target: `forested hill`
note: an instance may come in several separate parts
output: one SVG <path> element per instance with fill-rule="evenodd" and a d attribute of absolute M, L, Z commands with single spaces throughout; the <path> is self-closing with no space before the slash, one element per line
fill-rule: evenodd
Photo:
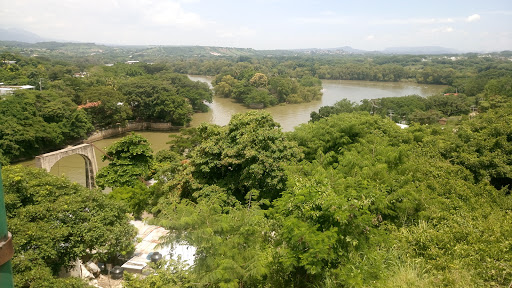
<path fill-rule="evenodd" d="M 241 56 L 290 55 L 297 54 L 297 52 L 282 50 L 257 50 L 249 48 L 220 47 L 206 46 L 159 46 L 153 45 L 147 46 L 129 45 L 125 46 L 113 45 L 105 45 L 90 43 L 50 42 L 29 43 L 13 41 L 0 41 L 0 49 L 16 50 L 21 53 L 29 55 L 31 53 L 43 56 L 59 56 L 63 57 L 78 56 L 95 56 L 91 58 L 103 59 L 113 61 L 119 60 L 118 57 L 139 56 L 141 60 L 155 61 L 163 57 L 237 57 Z"/>
<path fill-rule="evenodd" d="M 135 60 L 153 62 L 170 57 L 202 57 L 213 58 L 246 57 L 311 56 L 371 56 L 392 54 L 397 55 L 436 55 L 440 56 L 447 55 L 454 56 L 463 54 L 455 50 L 439 47 L 400 47 L 388 48 L 382 51 L 368 51 L 356 49 L 348 46 L 324 49 L 317 48 L 305 49 L 273 50 L 258 50 L 250 48 L 221 47 L 209 46 L 173 46 L 151 45 L 115 45 L 88 43 L 58 42 L 48 42 L 28 43 L 16 41 L 8 41 L 0 40 L 0 50 L 6 50 L 15 51 L 28 56 L 34 55 L 60 57 L 68 58 L 73 56 L 86 57 L 100 61 L 112 62 L 121 61 L 127 61 L 126 57 L 139 57 Z M 503 53 L 486 53 L 492 55 L 500 55 Z"/>

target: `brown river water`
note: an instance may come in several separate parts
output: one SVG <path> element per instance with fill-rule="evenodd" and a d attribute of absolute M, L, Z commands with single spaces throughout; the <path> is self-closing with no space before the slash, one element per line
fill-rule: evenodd
<path fill-rule="evenodd" d="M 418 84 L 407 82 L 392 83 L 386 82 L 353 81 L 341 80 L 322 80 L 323 90 L 323 96 L 321 100 L 308 103 L 281 105 L 265 109 L 273 116 L 274 120 L 282 126 L 283 131 L 292 131 L 296 126 L 308 122 L 312 111 L 317 111 L 322 106 L 332 105 L 336 102 L 344 98 L 357 103 L 364 99 L 369 99 L 389 97 L 396 97 L 415 94 L 422 96 L 428 96 L 441 93 L 447 86 Z M 251 110 L 227 98 L 214 98 L 213 103 L 209 104 L 211 110 L 206 113 L 195 114 L 191 123 L 192 128 L 204 122 L 222 125 L 228 124 L 232 115 L 236 113 L 241 113 Z M 50 174 L 59 175 L 64 175 L 74 182 L 85 185 L 85 166 L 83 158 L 77 154 L 62 159 L 53 166 Z M 169 135 L 176 132 L 160 132 L 142 131 L 137 133 L 148 139 L 155 152 L 168 148 Z M 98 141 L 93 144 L 103 150 L 124 136 L 123 135 Z M 191 80 L 210 83 L 213 77 L 201 76 L 189 76 Z M 96 155 L 99 168 L 106 166 L 107 162 L 101 161 L 102 152 L 96 149 Z M 17 164 L 35 167 L 35 159 Z"/>

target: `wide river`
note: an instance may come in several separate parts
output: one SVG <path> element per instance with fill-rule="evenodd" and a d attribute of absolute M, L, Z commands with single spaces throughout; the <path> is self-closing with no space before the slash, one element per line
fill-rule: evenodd
<path fill-rule="evenodd" d="M 389 97 L 396 97 L 415 94 L 422 96 L 428 96 L 441 93 L 447 86 L 418 84 L 407 82 L 391 83 L 385 82 L 352 81 L 340 80 L 322 80 L 323 90 L 323 96 L 321 100 L 308 103 L 281 105 L 266 109 L 282 127 L 283 131 L 291 131 L 300 124 L 308 122 L 312 111 L 316 111 L 323 106 L 331 105 L 344 98 L 357 103 L 364 99 L 369 99 Z M 195 114 L 191 123 L 192 128 L 204 122 L 222 125 L 228 124 L 232 115 L 251 110 L 227 98 L 214 98 L 213 102 L 209 105 L 211 109 L 206 113 Z M 53 166 L 51 174 L 58 175 L 64 175 L 72 181 L 85 185 L 85 166 L 83 158 L 77 155 L 73 155 L 62 159 Z M 156 132 L 142 131 L 137 133 L 148 139 L 154 151 L 162 150 L 168 148 L 169 135 L 174 132 Z M 102 149 L 109 146 L 123 136 L 96 141 L 94 145 Z M 189 76 L 191 80 L 210 83 L 213 77 L 201 76 Z M 99 168 L 104 167 L 107 163 L 101 161 L 102 151 L 95 150 Z M 35 160 L 29 160 L 19 164 L 35 167 Z"/>

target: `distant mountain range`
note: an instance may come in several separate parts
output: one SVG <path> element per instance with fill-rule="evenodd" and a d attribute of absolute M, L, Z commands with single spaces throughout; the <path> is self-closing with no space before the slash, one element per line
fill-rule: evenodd
<path fill-rule="evenodd" d="M 25 30 L 13 28 L 9 29 L 1 29 L 0 27 L 0 40 L 5 41 L 13 41 L 29 43 L 35 43 L 39 42 L 48 41 L 48 39 L 45 39 L 36 34 L 29 32 Z"/>
<path fill-rule="evenodd" d="M 424 46 L 422 47 L 392 47 L 384 49 L 381 53 L 390 54 L 403 54 L 422 55 L 445 54 L 459 54 L 463 52 L 457 50 L 443 47 L 435 46 Z"/>
<path fill-rule="evenodd" d="M 369 51 L 357 49 L 355 49 L 349 46 L 342 46 L 344 47 L 330 48 L 317 48 L 297 49 L 290 50 L 293 51 L 300 52 L 310 54 L 358 54 L 375 53 L 379 53 L 375 51 Z"/>
<path fill-rule="evenodd" d="M 454 49 L 436 46 L 412 47 L 395 47 L 387 48 L 381 51 L 369 51 L 357 49 L 347 46 L 335 48 L 319 48 L 301 49 L 279 50 L 263 50 L 259 51 L 251 49 L 233 48 L 227 48 L 233 50 L 241 50 L 242 54 L 254 54 L 249 52 L 252 51 L 256 54 L 266 53 L 282 55 L 292 53 L 301 53 L 315 55 L 325 54 L 329 55 L 360 54 L 398 54 L 421 55 L 457 54 L 461 54 L 462 52 Z M 51 41 L 29 31 L 13 28 L 11 29 L 0 29 L 0 41 L 11 41 L 29 43 L 48 42 L 46 41 Z M 174 50 L 181 48 L 185 48 L 189 50 L 190 47 L 194 47 L 198 48 L 201 46 L 172 46 Z M 223 51 L 219 52 L 208 52 L 214 55 L 223 55 L 228 56 L 232 53 L 221 53 L 227 51 Z M 207 48 L 221 48 L 219 47 L 204 47 Z M 116 45 L 105 45 L 108 46 L 118 46 Z M 153 46 L 145 46 L 149 48 Z"/>

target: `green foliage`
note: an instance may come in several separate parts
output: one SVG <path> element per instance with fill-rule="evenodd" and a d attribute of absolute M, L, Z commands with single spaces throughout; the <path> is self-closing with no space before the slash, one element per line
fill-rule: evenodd
<path fill-rule="evenodd" d="M 161 225 L 177 231 L 167 239 L 167 243 L 175 243 L 175 241 L 183 241 L 196 247 L 195 265 L 190 269 L 191 278 L 202 286 L 227 287 L 257 286 L 261 285 L 268 271 L 268 265 L 270 261 L 271 247 L 269 243 L 269 223 L 262 210 L 254 206 L 249 209 L 236 204 L 237 200 L 217 186 L 210 186 L 198 192 L 197 204 L 185 199 L 177 199 L 167 198 L 159 204 L 164 208 L 159 217 Z"/>
<path fill-rule="evenodd" d="M 464 95 L 459 94 L 459 95 L 434 95 L 427 98 L 427 109 L 436 110 L 447 116 L 460 115 L 467 114 L 470 112 L 468 100 Z"/>
<path fill-rule="evenodd" d="M 192 107 L 186 99 L 178 95 L 175 87 L 171 85 L 166 85 L 166 83 L 158 79 L 146 77 L 136 77 L 125 82 L 121 88 L 122 93 L 126 96 L 126 101 L 131 106 L 134 118 L 146 121 L 170 122 L 176 125 L 184 125 L 190 122 L 193 111 Z"/>
<path fill-rule="evenodd" d="M 492 110 L 464 123 L 457 128 L 457 132 L 449 136 L 450 143 L 442 143 L 440 146 L 442 155 L 453 163 L 463 166 L 472 172 L 477 181 L 488 181 L 498 189 L 505 188 L 508 184 L 508 189 L 512 189 L 512 124 L 511 107 L 510 104 L 502 108 Z"/>
<path fill-rule="evenodd" d="M 226 189 L 239 200 L 243 202 L 247 194 L 254 190 L 258 190 L 258 195 L 250 198 L 247 202 L 256 201 L 260 199 L 276 199 L 285 187 L 286 179 L 284 172 L 283 163 L 300 159 L 300 152 L 294 144 L 286 140 L 277 123 L 272 118 L 268 113 L 255 111 L 244 114 L 235 114 L 228 125 L 224 127 L 219 127 L 212 125 L 203 125 L 198 128 L 198 132 L 203 140 L 190 154 L 190 163 L 193 168 L 192 176 L 199 182 L 209 185 L 217 185 Z"/>
<path fill-rule="evenodd" d="M 68 283 L 72 287 L 83 287 L 81 282 L 73 280 L 54 280 L 51 275 L 55 275 L 62 268 L 66 268 L 72 261 L 82 257 L 93 257 L 103 261 L 110 260 L 120 254 L 124 255 L 132 251 L 133 247 L 132 239 L 135 235 L 134 227 L 129 224 L 126 211 L 107 198 L 101 191 L 87 189 L 77 184 L 73 184 L 62 178 L 52 176 L 43 170 L 18 166 L 7 166 L 2 169 L 5 197 L 5 202 L 10 231 L 14 236 L 15 255 L 13 259 L 13 270 L 18 287 L 51 287 L 46 285 L 52 283 L 57 287 L 66 287 L 64 283 Z"/>
<path fill-rule="evenodd" d="M 129 120 L 168 122 L 178 126 L 183 126 L 188 124 L 194 111 L 208 111 L 208 106 L 203 102 L 211 102 L 212 93 L 206 84 L 189 80 L 187 76 L 169 72 L 169 66 L 161 63 L 153 65 L 145 64 L 130 65 L 118 63 L 108 67 L 103 65 L 103 61 L 93 61 L 87 57 L 68 57 L 64 60 L 58 56 L 46 57 L 31 57 L 5 52 L 2 59 L 17 62 L 14 64 L 0 63 L 0 78 L 6 85 L 34 85 L 38 91 L 17 90 L 14 95 L 2 95 L 0 106 L 0 121 L 5 124 L 0 127 L 0 153 L 4 163 L 34 156 L 84 139 L 95 129 L 126 125 Z M 71 49 L 75 53 L 81 54 L 83 50 L 92 49 L 88 43 L 77 50 L 72 49 L 73 45 L 46 43 L 44 47 L 64 49 Z M 77 105 L 100 101 L 100 105 L 89 107 L 77 112 Z"/>
<path fill-rule="evenodd" d="M 83 280 L 78 278 L 58 278 L 54 276 L 49 268 L 47 267 L 37 259 L 31 259 L 28 261 L 24 259 L 14 258 L 12 261 L 13 267 L 17 267 L 13 275 L 15 287 L 26 288 L 30 287 L 37 288 L 35 287 L 50 288 L 89 288 L 92 287 Z"/>
<path fill-rule="evenodd" d="M 18 91 L 15 96 L 9 96 L 4 100 L 0 101 L 0 120 L 3 124 L 0 127 L 0 146 L 1 154 L 8 160 L 37 155 L 50 149 L 58 148 L 66 144 L 86 136 L 86 135 L 94 129 L 82 110 L 77 112 L 76 107 L 69 99 L 61 98 L 57 95 L 49 92 L 29 91 Z"/>
<path fill-rule="evenodd" d="M 186 75 L 182 75 L 174 73 L 170 74 L 164 74 L 162 78 L 166 81 L 170 81 L 172 85 L 176 87 L 178 95 L 188 100 L 192 106 L 195 111 L 207 112 L 208 106 L 205 105 L 204 102 L 212 102 L 212 92 L 207 84 L 199 81 L 194 82 L 189 79 Z"/>
<path fill-rule="evenodd" d="M 321 96 L 318 78 L 384 81 L 408 81 L 451 85 L 445 92 L 459 95 L 412 96 L 367 100 L 357 105 L 346 100 L 312 113 L 312 123 L 301 125 L 295 132 L 283 134 L 268 114 L 259 112 L 235 115 L 228 126 L 203 125 L 174 138 L 171 149 L 157 154 L 158 165 L 152 166 L 151 152 L 144 141 L 134 138 L 110 151 L 114 164 L 98 179 L 117 188 L 107 198 L 96 191 L 83 193 L 81 188 L 40 172 L 8 167 L 6 202 L 19 249 L 13 262 L 18 283 L 35 287 L 81 286 L 81 281 L 52 279 L 50 275 L 73 259 L 98 250 L 96 257 L 106 259 L 128 250 L 133 231 L 126 223 L 126 208 L 137 214 L 152 205 L 156 222 L 171 230 L 166 243 L 185 242 L 198 248 L 194 266 L 185 271 L 182 263 L 171 261 L 168 267 L 155 267 L 156 274 L 140 279 L 127 275 L 126 287 L 187 287 L 198 286 L 225 287 L 508 287 L 512 278 L 511 255 L 512 223 L 511 168 L 510 63 L 507 52 L 484 57 L 468 54 L 456 60 L 435 56 L 334 55 L 292 56 L 283 52 L 263 52 L 280 56 L 262 58 L 253 50 L 224 49 L 237 57 L 197 57 L 187 60 L 174 58 L 165 64 L 117 64 L 111 67 L 87 65 L 95 57 L 85 57 L 76 64 L 4 53 L 0 56 L 18 63 L 0 66 L 0 78 L 8 84 L 37 84 L 40 77 L 47 79 L 42 86 L 52 92 L 20 92 L 21 97 L 7 97 L 0 105 L 0 161 L 57 146 L 74 137 L 81 137 L 91 130 L 84 111 L 77 111 L 74 105 L 96 100 L 105 101 L 105 110 L 87 111 L 89 118 L 112 112 L 112 123 L 121 123 L 129 117 L 147 121 L 170 121 L 177 126 L 187 124 L 193 111 L 202 110 L 212 94 L 203 86 L 173 72 L 218 76 L 213 81 L 216 96 L 228 97 L 254 107 L 311 101 Z M 411 121 L 421 124 L 433 124 L 442 116 L 466 115 L 474 104 L 480 114 L 463 117 L 451 129 L 413 124 L 408 129 L 400 130 L 392 121 Z M 130 53 L 145 60 L 172 52 L 201 54 L 204 48 L 151 47 L 148 54 Z M 90 49 L 90 44 L 41 44 L 54 56 L 57 50 Z M 149 174 L 155 166 L 157 183 L 149 191 L 135 179 Z M 82 79 L 69 76 L 90 67 L 90 77 Z M 123 60 L 128 52 L 123 48 L 107 57 Z M 118 101 L 125 103 L 132 113 L 115 110 Z"/>
<path fill-rule="evenodd" d="M 289 136 L 304 149 L 305 157 L 308 160 L 313 160 L 319 151 L 326 155 L 328 152 L 343 153 L 342 148 L 354 144 L 356 144 L 376 133 L 380 135 L 396 139 L 396 141 L 400 141 L 401 135 L 399 127 L 392 122 L 379 117 L 374 117 L 364 112 L 336 115 L 313 123 L 301 125 Z"/>
<path fill-rule="evenodd" d="M 169 136 L 172 140 L 166 143 L 170 145 L 170 150 L 174 152 L 182 155 L 187 154 L 191 150 L 201 143 L 202 139 L 201 135 L 198 132 L 198 128 L 188 128 L 184 129 L 181 129 L 179 134 L 170 134 Z"/>
<path fill-rule="evenodd" d="M 372 185 L 359 180 L 360 183 L 330 183 L 327 179 L 335 177 L 332 171 L 323 173 L 322 168 L 316 167 L 311 171 L 314 175 L 307 178 L 297 178 L 293 179 L 288 190 L 284 193 L 282 198 L 274 201 L 274 207 L 271 212 L 273 217 L 279 226 L 276 245 L 279 252 L 275 255 L 278 266 L 282 269 L 281 273 L 291 284 L 307 287 L 311 284 L 319 282 L 337 267 L 342 274 L 352 270 L 352 275 L 341 276 L 338 280 L 345 285 L 376 276 L 382 267 L 377 266 L 365 271 L 364 267 L 368 263 L 360 263 L 358 268 L 350 255 L 362 252 L 371 241 L 373 245 L 378 245 L 378 233 L 377 229 L 381 215 L 376 213 L 375 207 L 383 204 L 378 203 L 385 199 L 382 189 L 373 189 Z"/>
<path fill-rule="evenodd" d="M 111 146 L 107 148 L 106 153 L 102 158 L 102 161 L 109 160 L 109 164 L 101 169 L 98 173 L 96 180 L 98 186 L 103 188 L 105 187 L 134 187 L 152 173 L 153 157 L 149 142 L 144 138 L 137 134 L 133 133 L 116 142 Z"/>
<path fill-rule="evenodd" d="M 143 278 L 138 275 L 127 273 L 124 274 L 124 278 L 123 287 L 128 288 L 172 288 L 193 287 L 197 285 L 191 278 L 189 273 L 186 272 L 186 265 L 172 259 L 165 265 L 160 265 L 154 269 L 152 274 L 148 275 Z M 152 267 L 156 265 L 153 264 Z"/>
<path fill-rule="evenodd" d="M 338 114 L 345 113 L 349 113 L 355 111 L 355 108 L 357 104 L 348 100 L 348 99 L 345 98 L 341 100 L 336 102 L 333 106 L 324 106 L 320 107 L 318 112 L 314 111 L 310 113 L 311 122 L 315 122 L 323 118 L 330 117 L 328 116 Z"/>
<path fill-rule="evenodd" d="M 124 103 L 124 96 L 119 92 L 109 87 L 94 87 L 88 89 L 82 93 L 83 102 L 87 103 L 92 102 L 101 102 L 100 105 L 84 109 L 90 117 L 91 121 L 95 127 L 100 128 L 110 127 L 114 125 L 124 125 L 127 123 L 127 119 L 131 118 L 132 112 L 129 107 L 128 103 Z"/>
<path fill-rule="evenodd" d="M 138 182 L 134 187 L 119 187 L 112 190 L 108 195 L 108 197 L 127 206 L 129 211 L 133 214 L 134 218 L 141 219 L 142 214 L 148 207 L 151 195 L 150 190 L 142 182 Z"/>
<path fill-rule="evenodd" d="M 253 67 L 244 66 L 240 67 L 235 67 L 230 74 L 219 74 L 214 82 L 214 90 L 216 95 L 221 97 L 232 98 L 252 108 L 262 108 L 276 105 L 280 103 L 296 103 L 309 102 L 320 99 L 322 95 L 321 90 L 321 82 L 317 77 L 307 76 L 298 80 L 281 76 L 273 77 L 269 77 L 263 73 L 255 73 Z M 237 69 L 244 69 L 238 72 Z"/>
<path fill-rule="evenodd" d="M 191 150 L 183 162 L 178 154 L 162 157 L 167 165 L 159 173 L 157 188 L 161 197 L 154 210 L 157 223 L 175 231 L 166 242 L 183 241 L 198 248 L 194 265 L 187 273 L 187 283 L 218 287 L 480 287 L 484 286 L 507 287 L 512 273 L 510 253 L 512 199 L 508 188 L 491 179 L 508 179 L 507 137 L 511 110 L 504 107 L 470 120 L 463 120 L 454 131 L 436 126 L 414 125 L 407 129 L 401 129 L 390 120 L 362 112 L 343 113 L 302 125 L 284 137 L 284 141 L 294 140 L 304 152 L 305 160 L 299 163 L 295 157 L 278 160 L 285 167 L 284 178 L 274 172 L 255 175 L 285 180 L 287 185 L 270 202 L 260 195 L 270 188 L 254 186 L 251 178 L 246 176 L 243 163 L 254 165 L 249 155 L 264 155 L 272 145 L 254 145 L 267 137 L 268 130 L 255 127 L 273 127 L 272 121 L 255 112 L 235 116 L 227 127 L 207 125 L 199 128 L 189 146 Z M 268 158 L 268 163 L 249 172 L 260 171 L 275 159 Z M 250 186 L 242 187 L 240 179 L 249 179 Z M 167 271 L 160 279 L 175 279 Z M 350 109 L 350 102 L 343 107 Z"/>
<path fill-rule="evenodd" d="M 467 115 L 470 111 L 470 107 L 474 99 L 470 99 L 464 95 L 460 94 L 451 94 L 447 95 L 433 95 L 425 98 L 415 95 L 368 100 L 364 99 L 360 105 L 353 103 L 346 99 L 337 102 L 332 106 L 324 106 L 320 108 L 318 112 L 314 111 L 310 113 L 311 123 L 332 115 L 357 111 L 366 111 L 374 115 L 379 115 L 383 117 L 388 117 L 396 122 L 406 121 L 407 122 L 414 122 L 422 124 L 432 124 L 436 123 L 444 116 Z"/>
<path fill-rule="evenodd" d="M 428 111 L 416 111 L 410 114 L 408 118 L 409 118 L 411 122 L 425 125 L 426 124 L 436 124 L 442 117 L 442 113 L 436 110 L 430 110 Z"/>
<path fill-rule="evenodd" d="M 278 125 L 267 112 L 254 111 L 244 114 L 235 114 L 227 126 L 223 127 L 204 124 L 195 130 L 189 130 L 192 137 L 174 143 L 180 146 L 174 149 L 181 153 L 186 149 L 190 151 L 186 155 L 187 159 L 180 162 L 176 161 L 167 165 L 158 173 L 157 177 L 164 182 L 161 189 L 169 192 L 162 192 L 158 194 L 168 193 L 193 200 L 201 195 L 195 192 L 214 184 L 245 205 L 268 205 L 270 201 L 278 197 L 285 187 L 287 177 L 284 171 L 285 163 L 292 162 L 300 159 L 301 153 L 294 144 L 286 140 Z M 188 143 L 193 146 L 181 146 Z"/>

